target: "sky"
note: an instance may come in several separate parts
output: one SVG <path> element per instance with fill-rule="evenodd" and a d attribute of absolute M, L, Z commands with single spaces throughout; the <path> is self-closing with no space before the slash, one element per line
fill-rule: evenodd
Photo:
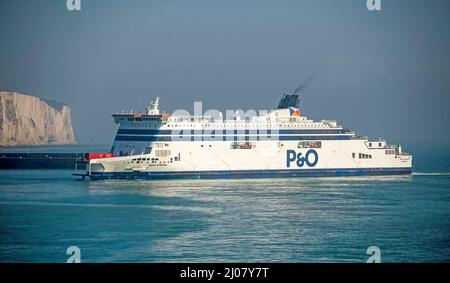
<path fill-rule="evenodd" d="M 77 141 L 82 144 L 111 144 L 117 128 L 110 114 L 123 110 L 143 110 L 154 96 L 161 96 L 161 109 L 169 113 L 179 109 L 193 110 L 193 101 L 203 101 L 203 109 L 275 109 L 282 94 L 291 92 L 309 77 L 313 78 L 301 97 L 302 114 L 312 119 L 334 119 L 361 135 L 375 139 L 384 138 L 393 143 L 450 144 L 450 0 L 381 0 L 381 11 L 368 11 L 365 0 L 229 0 L 225 1 L 209 0 L 158 1 L 140 0 L 81 0 L 81 11 L 68 11 L 65 0 L 0 0 L 0 89 L 20 92 L 66 103 L 71 107 L 73 124 Z"/>

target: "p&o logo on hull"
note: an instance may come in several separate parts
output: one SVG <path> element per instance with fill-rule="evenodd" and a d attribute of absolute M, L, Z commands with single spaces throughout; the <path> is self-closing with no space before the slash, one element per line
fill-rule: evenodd
<path fill-rule="evenodd" d="M 295 161 L 296 166 L 300 168 L 304 166 L 305 165 L 309 167 L 313 167 L 317 164 L 319 159 L 318 154 L 315 149 L 310 149 L 303 156 L 302 152 L 297 153 L 295 150 L 287 150 L 286 154 L 286 165 L 289 169 L 291 167 L 291 163 Z"/>

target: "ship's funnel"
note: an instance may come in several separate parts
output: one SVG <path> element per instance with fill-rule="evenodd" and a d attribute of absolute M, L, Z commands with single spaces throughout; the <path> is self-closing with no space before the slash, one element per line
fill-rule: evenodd
<path fill-rule="evenodd" d="M 280 109 L 284 109 L 288 108 L 293 107 L 297 108 L 298 106 L 299 99 L 299 95 L 295 94 L 287 94 L 289 95 L 284 94 L 279 103 L 277 108 Z"/>
<path fill-rule="evenodd" d="M 312 76 L 304 82 L 295 89 L 292 94 L 284 94 L 278 105 L 278 109 L 283 109 L 292 107 L 295 108 L 299 108 L 299 104 L 300 100 L 299 93 L 301 93 L 308 85 L 312 80 Z"/>

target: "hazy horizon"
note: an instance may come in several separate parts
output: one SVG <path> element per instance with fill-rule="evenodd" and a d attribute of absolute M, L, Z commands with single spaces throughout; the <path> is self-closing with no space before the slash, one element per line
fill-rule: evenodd
<path fill-rule="evenodd" d="M 0 48 L 0 90 L 14 91 L 66 103 L 70 106 L 76 139 L 81 144 L 111 144 L 117 128 L 110 115 L 121 110 L 143 110 L 154 96 L 161 96 L 161 109 L 169 113 L 179 109 L 193 110 L 193 101 L 203 101 L 203 109 L 275 109 L 282 94 L 290 92 L 309 77 L 314 78 L 302 95 L 301 106 L 304 116 L 315 119 L 334 119 L 359 134 L 375 139 L 384 138 L 393 143 L 417 143 L 450 144 L 450 133 L 445 125 L 450 122 L 449 106 L 450 98 L 450 2 L 441 0 L 382 1 L 382 11 L 367 11 L 365 0 L 281 1 L 105 1 L 81 0 L 82 11 L 67 11 L 65 0 L 49 1 L 3 0 L 0 4 L 0 33 L 3 43 Z"/>

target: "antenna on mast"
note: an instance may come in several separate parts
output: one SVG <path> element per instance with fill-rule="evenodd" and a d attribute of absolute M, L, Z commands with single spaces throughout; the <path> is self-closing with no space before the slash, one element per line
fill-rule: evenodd
<path fill-rule="evenodd" d="M 149 106 L 146 108 L 147 112 L 147 115 L 159 115 L 160 112 L 159 107 L 159 103 L 160 99 L 159 97 L 155 97 L 151 102 Z"/>

